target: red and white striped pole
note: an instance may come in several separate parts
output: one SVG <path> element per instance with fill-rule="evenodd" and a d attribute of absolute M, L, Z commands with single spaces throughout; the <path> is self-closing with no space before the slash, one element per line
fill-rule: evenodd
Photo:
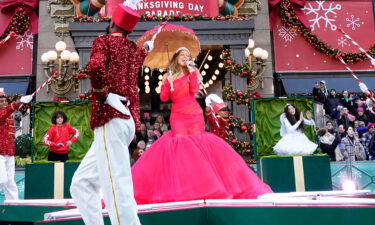
<path fill-rule="evenodd" d="M 374 67 L 375 65 L 375 59 L 370 55 L 355 41 L 343 30 L 340 28 L 336 29 L 345 36 L 344 37 L 351 41 L 351 43 L 357 47 L 360 51 L 366 55 L 366 57 L 370 59 L 371 61 L 371 63 Z"/>
<path fill-rule="evenodd" d="M 336 56 L 345 67 L 350 73 L 358 83 L 359 83 L 363 82 L 356 76 L 354 72 L 347 64 L 340 55 L 341 54 L 337 54 Z"/>
<path fill-rule="evenodd" d="M 6 43 L 9 39 L 15 35 L 15 31 L 14 33 L 13 31 L 9 33 L 9 35 L 2 40 L 0 42 L 0 47 Z"/>
<path fill-rule="evenodd" d="M 34 91 L 34 92 L 30 95 L 34 97 L 39 91 L 43 88 L 55 77 L 60 73 L 56 72 L 50 77 L 49 78 L 49 79 L 44 82 L 39 88 L 38 86 L 38 89 Z M 22 103 L 19 107 L 19 109 L 21 109 L 23 105 Z"/>
<path fill-rule="evenodd" d="M 36 95 L 39 91 L 47 85 L 52 79 L 58 75 L 58 72 L 55 72 L 52 76 L 41 85 L 38 89 L 33 92 L 35 93 L 32 93 L 32 96 Z"/>

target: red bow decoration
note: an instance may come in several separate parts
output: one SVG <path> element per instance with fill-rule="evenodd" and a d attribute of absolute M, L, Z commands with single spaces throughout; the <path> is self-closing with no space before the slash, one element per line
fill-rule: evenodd
<path fill-rule="evenodd" d="M 19 7 L 22 3 L 25 7 L 26 12 L 30 19 L 31 31 L 34 35 L 38 33 L 38 17 L 36 13 L 37 7 L 38 9 L 39 1 L 37 0 L 4 0 L 0 2 L 0 9 L 1 17 L 3 18 L 0 24 L 0 35 L 2 35 L 7 28 L 16 11 Z"/>
<path fill-rule="evenodd" d="M 281 2 L 285 0 L 268 0 L 268 3 L 270 11 L 269 22 L 270 20 L 270 30 L 272 31 L 276 21 L 277 16 L 279 15 L 280 7 Z M 310 27 L 310 25 L 305 15 L 301 9 L 305 6 L 306 0 L 289 0 L 291 3 L 293 7 L 296 14 L 301 22 L 308 28 Z"/>

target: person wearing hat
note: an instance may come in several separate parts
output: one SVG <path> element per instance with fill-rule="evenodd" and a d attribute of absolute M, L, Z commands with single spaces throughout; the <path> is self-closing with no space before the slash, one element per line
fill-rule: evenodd
<path fill-rule="evenodd" d="M 148 52 L 153 49 L 153 42 L 147 41 L 143 47 L 139 47 L 127 38 L 141 17 L 134 9 L 128 6 L 128 1 L 123 5 L 119 5 L 114 11 L 108 28 L 109 34 L 101 36 L 94 41 L 89 62 L 87 67 L 92 89 L 91 127 L 94 131 L 94 140 L 90 148 L 73 176 L 70 191 L 86 225 L 103 225 L 101 202 L 99 191 L 102 190 L 104 199 L 112 225 L 139 225 L 140 221 L 137 215 L 137 206 L 134 198 L 128 147 L 140 125 L 140 109 L 137 82 L 138 73 Z"/>
<path fill-rule="evenodd" d="M 228 123 L 229 119 L 228 120 L 229 112 L 230 110 L 220 97 L 214 94 L 211 94 L 207 96 L 205 100 L 206 104 L 206 108 L 205 112 L 207 121 L 208 121 L 209 127 L 211 132 L 225 140 L 229 137 Z"/>
<path fill-rule="evenodd" d="M 365 112 L 364 108 L 360 107 L 358 107 L 356 111 L 357 111 L 356 120 L 361 121 L 362 121 L 366 124 L 370 123 L 369 122 L 369 121 L 365 113 Z"/>
<path fill-rule="evenodd" d="M 15 147 L 14 140 L 15 134 L 14 119 L 13 121 L 12 113 L 19 109 L 19 106 L 23 103 L 27 104 L 32 100 L 32 96 L 24 96 L 8 105 L 6 93 L 0 91 L 0 144 L 1 142 L 0 151 L 0 187 L 4 192 L 6 200 L 18 200 L 18 189 L 16 184 L 14 180 L 15 170 L 15 159 L 14 161 Z"/>

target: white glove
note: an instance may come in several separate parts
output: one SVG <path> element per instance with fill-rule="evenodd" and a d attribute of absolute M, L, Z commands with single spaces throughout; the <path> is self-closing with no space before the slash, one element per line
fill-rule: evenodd
<path fill-rule="evenodd" d="M 135 10 L 136 10 L 136 8 L 137 4 L 141 1 L 139 0 L 127 0 L 123 2 L 123 5 L 127 6 Z"/>
<path fill-rule="evenodd" d="M 359 87 L 363 93 L 367 93 L 368 91 L 368 89 L 366 85 L 362 82 L 360 82 L 359 85 Z"/>
<path fill-rule="evenodd" d="M 223 101 L 218 95 L 214 94 L 211 94 L 207 96 L 205 100 L 206 104 L 207 107 L 208 105 L 208 107 L 213 103 L 217 104 L 218 103 L 223 103 Z"/>
<path fill-rule="evenodd" d="M 206 107 L 210 107 L 211 105 L 211 100 L 208 95 L 205 99 L 205 101 Z"/>
<path fill-rule="evenodd" d="M 109 93 L 107 97 L 105 102 L 104 103 L 109 105 L 120 112 L 125 115 L 130 115 L 130 113 L 128 109 L 121 101 L 127 101 L 127 98 L 124 97 L 113 93 Z M 128 100 L 127 106 L 131 105 L 130 104 L 130 102 Z"/>
<path fill-rule="evenodd" d="M 371 59 L 371 63 L 374 67 L 375 65 L 375 59 L 373 59 L 372 61 Z"/>
<path fill-rule="evenodd" d="M 212 102 L 217 103 L 223 103 L 223 101 L 218 95 L 214 94 L 210 94 L 209 96 Z"/>
<path fill-rule="evenodd" d="M 153 50 L 154 46 L 154 41 L 146 41 L 144 44 L 145 47 L 148 48 L 148 52 L 151 52 Z"/>
<path fill-rule="evenodd" d="M 20 98 L 20 102 L 26 104 L 30 103 L 32 101 L 33 97 L 33 95 L 25 95 L 27 96 L 23 96 Z"/>

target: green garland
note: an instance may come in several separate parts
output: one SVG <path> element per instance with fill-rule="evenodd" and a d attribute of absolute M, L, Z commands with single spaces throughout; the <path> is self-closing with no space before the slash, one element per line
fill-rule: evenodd
<path fill-rule="evenodd" d="M 206 15 L 195 14 L 195 15 L 188 14 L 184 14 L 165 16 L 149 15 L 143 14 L 142 13 L 140 22 L 150 21 L 148 22 L 155 21 L 159 22 L 168 21 L 221 21 L 235 21 L 250 20 L 250 17 L 245 16 L 236 16 L 230 15 L 224 16 L 210 17 Z M 97 18 L 85 16 L 77 16 L 73 17 L 72 22 L 107 22 L 112 18 L 110 17 L 101 17 Z"/>
<path fill-rule="evenodd" d="M 230 50 L 223 50 L 222 53 L 222 57 L 221 57 L 224 64 L 224 68 L 225 68 L 232 73 L 233 73 L 236 75 L 243 77 L 251 78 L 255 76 L 256 74 L 256 72 L 251 69 L 247 63 L 243 64 L 239 64 L 235 62 L 233 58 L 231 57 Z"/>
<path fill-rule="evenodd" d="M 229 121 L 227 127 L 224 128 L 229 131 L 228 134 L 229 134 L 227 139 L 226 140 L 233 148 L 236 152 L 242 156 L 246 157 L 250 157 L 252 159 L 254 158 L 253 151 L 253 146 L 251 142 L 247 141 L 242 141 L 238 140 L 232 131 L 234 128 L 238 128 L 241 132 L 247 132 L 251 137 L 253 134 L 253 127 L 251 123 L 247 123 L 239 118 L 240 117 L 235 118 L 232 114 L 228 117 Z"/>
<path fill-rule="evenodd" d="M 243 132 L 247 132 L 251 137 L 253 134 L 253 130 L 252 125 L 251 123 L 247 123 L 244 121 L 239 117 L 235 117 L 232 115 L 230 115 L 228 119 L 229 119 L 229 121 L 227 129 L 231 130 L 235 128 L 237 128 L 241 130 Z"/>
<path fill-rule="evenodd" d="M 295 28 L 309 43 L 315 47 L 315 49 L 325 54 L 330 57 L 338 60 L 338 55 L 342 57 L 345 62 L 350 63 L 354 63 L 367 60 L 368 59 L 365 54 L 360 51 L 354 52 L 343 52 L 336 48 L 332 48 L 331 46 L 324 42 L 311 32 L 311 29 L 304 26 L 304 25 L 299 19 L 294 10 L 290 0 L 282 0 L 280 7 L 280 14 L 282 22 L 285 26 Z M 366 51 L 366 52 L 373 57 L 375 57 L 375 44 Z"/>
<path fill-rule="evenodd" d="M 232 101 L 236 103 L 237 104 L 247 104 L 250 109 L 251 107 L 250 103 L 252 98 L 256 98 L 260 97 L 260 93 L 259 92 L 255 92 L 253 93 L 249 91 L 244 92 L 238 90 L 234 91 L 231 85 L 226 85 L 228 86 L 224 86 L 222 92 L 223 98 L 228 101 Z"/>
<path fill-rule="evenodd" d="M 29 29 L 30 25 L 30 19 L 26 12 L 25 5 L 21 4 L 16 11 L 16 12 L 12 18 L 8 26 L 4 32 L 0 37 L 0 42 L 8 36 L 12 32 L 13 32 L 17 35 L 22 35 Z"/>

